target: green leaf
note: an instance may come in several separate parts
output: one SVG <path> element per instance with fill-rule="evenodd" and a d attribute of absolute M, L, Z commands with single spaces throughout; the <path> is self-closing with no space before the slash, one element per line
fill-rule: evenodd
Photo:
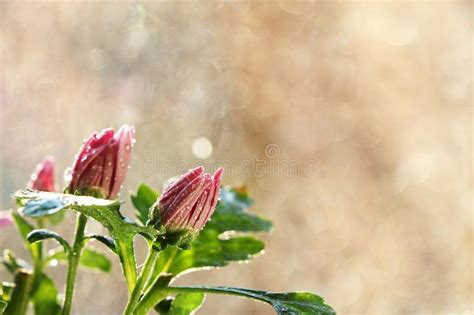
<path fill-rule="evenodd" d="M 7 303 L 4 301 L 0 300 L 0 314 L 3 314 L 7 306 Z"/>
<path fill-rule="evenodd" d="M 59 199 L 52 197 L 54 198 L 48 198 L 28 201 L 24 206 L 24 207 L 19 210 L 23 215 L 30 217 L 34 217 L 34 218 L 53 215 L 53 214 L 57 213 L 62 210 L 65 206 Z"/>
<path fill-rule="evenodd" d="M 65 239 L 64 239 L 58 234 L 54 232 L 44 229 L 37 229 L 39 230 L 34 230 L 30 232 L 27 236 L 27 238 L 28 242 L 33 243 L 48 239 L 54 239 L 63 246 L 65 252 L 69 254 L 71 252 L 71 248 Z"/>
<path fill-rule="evenodd" d="M 232 261 L 245 261 L 251 259 L 253 255 L 260 253 L 264 248 L 264 242 L 251 237 L 235 237 L 223 240 L 219 239 L 217 230 L 205 229 L 200 234 L 198 238 L 193 242 L 191 250 L 181 250 L 174 247 L 169 247 L 161 253 L 156 268 L 161 271 L 177 275 L 185 271 L 194 270 L 211 267 L 220 267 L 225 266 Z"/>
<path fill-rule="evenodd" d="M 80 260 L 80 264 L 85 267 L 86 267 L 100 271 L 106 272 L 110 272 L 112 264 L 110 260 L 103 254 L 99 252 L 89 249 L 85 248 L 83 252 Z"/>
<path fill-rule="evenodd" d="M 102 199 L 86 196 L 78 196 L 69 194 L 65 194 L 46 192 L 41 192 L 27 189 L 15 193 L 14 196 L 19 204 L 27 206 L 30 202 L 38 201 L 35 204 L 45 204 L 40 200 L 56 200 L 51 203 L 60 204 L 62 208 L 69 208 L 86 216 L 92 218 L 101 223 L 104 227 L 108 229 L 110 236 L 114 239 L 118 255 L 120 259 L 129 291 L 133 290 L 136 280 L 136 263 L 134 255 L 134 247 L 133 240 L 136 234 L 140 234 L 150 240 L 154 240 L 158 233 L 153 227 L 149 227 L 138 225 L 122 215 L 120 211 L 121 202 L 117 200 L 110 200 Z M 44 212 L 39 208 L 34 211 L 39 213 Z M 44 211 L 48 212 L 48 206 Z"/>
<path fill-rule="evenodd" d="M 135 213 L 140 222 L 145 225 L 148 219 L 148 213 L 150 208 L 156 201 L 159 195 L 155 190 L 143 183 L 139 185 L 136 195 L 131 195 L 131 199 L 133 204 L 137 211 Z"/>
<path fill-rule="evenodd" d="M 324 303 L 324 299 L 319 296 L 312 293 L 304 292 L 275 293 L 271 292 L 257 290 L 226 287 L 198 287 L 192 288 L 191 292 L 199 292 L 225 294 L 241 296 L 253 299 L 270 304 L 278 315 L 330 315 L 335 314 L 335 311 L 328 305 Z"/>
<path fill-rule="evenodd" d="M 181 293 L 177 294 L 171 303 L 171 307 L 169 312 L 166 314 L 171 315 L 187 315 L 192 314 L 200 308 L 203 303 L 205 299 L 205 294 L 198 292 L 194 292 L 192 293 Z"/>
<path fill-rule="evenodd" d="M 85 241 L 96 240 L 100 242 L 109 248 L 112 252 L 117 253 L 117 251 L 114 240 L 112 238 L 102 235 L 92 234 L 90 235 L 86 235 L 84 238 Z"/>
<path fill-rule="evenodd" d="M 156 238 L 157 231 L 151 227 L 146 227 L 133 223 L 129 219 L 122 216 L 119 210 L 121 202 L 117 200 L 112 200 L 102 199 L 86 196 L 79 196 L 68 194 L 64 194 L 38 191 L 26 189 L 27 190 L 17 191 L 14 196 L 20 204 L 27 208 L 32 201 L 35 206 L 34 214 L 48 211 L 49 204 L 55 204 L 59 207 L 71 209 L 94 219 L 99 222 L 108 229 L 113 239 L 125 239 L 132 238 L 137 234 L 141 234 L 151 239 Z M 32 213 L 28 211 L 22 211 L 27 216 Z M 43 204 L 45 208 L 41 208 Z"/>
<path fill-rule="evenodd" d="M 1 288 L 1 293 L 0 300 L 7 302 L 10 300 L 10 295 L 13 290 L 15 286 L 15 284 L 11 282 L 9 282 L 3 281 L 0 286 Z"/>
<path fill-rule="evenodd" d="M 212 228 L 222 233 L 231 231 L 240 232 L 269 232 L 272 227 L 271 221 L 256 215 L 246 212 L 253 202 L 248 196 L 244 189 L 237 189 L 223 188 L 220 193 L 220 199 L 217 205 L 216 210 L 211 219 L 207 224 L 205 228 Z"/>
<path fill-rule="evenodd" d="M 231 232 L 239 232 L 239 234 L 253 232 L 265 232 L 271 229 L 271 222 L 254 214 L 250 214 L 246 211 L 252 202 L 245 192 L 241 190 L 231 189 L 222 189 L 220 194 L 221 198 L 211 219 L 197 237 L 191 244 L 191 250 L 179 250 L 174 247 L 169 247 L 161 253 L 155 268 L 154 278 L 160 273 L 170 273 L 176 276 L 185 271 L 204 269 L 211 267 L 222 267 L 234 261 L 247 261 L 263 251 L 264 247 L 263 242 L 249 235 L 241 236 Z"/>
<path fill-rule="evenodd" d="M 60 310 L 60 306 L 58 302 L 57 297 L 58 292 L 51 278 L 50 278 L 44 274 L 40 274 L 36 281 L 36 283 L 32 293 L 32 297 L 35 313 L 35 314 L 39 315 L 44 314 L 53 315 L 58 314 Z"/>
<path fill-rule="evenodd" d="M 4 312 L 4 314 L 10 315 L 25 314 L 28 306 L 29 294 L 30 293 L 34 282 L 34 279 L 32 271 L 24 269 L 20 269 L 15 275 L 14 282 L 15 286 L 12 291 L 10 296 L 10 300 Z"/>
<path fill-rule="evenodd" d="M 312 293 L 304 292 L 297 292 L 277 293 L 257 290 L 216 286 L 212 286 L 206 287 L 202 286 L 196 287 L 164 287 L 160 284 L 155 282 L 150 289 L 144 295 L 136 310 L 138 314 L 144 314 L 165 296 L 170 294 L 197 293 L 206 293 L 230 295 L 238 296 L 252 299 L 270 304 L 278 315 L 334 315 L 335 312 L 329 305 L 325 304 L 323 298 Z"/>
<path fill-rule="evenodd" d="M 205 299 L 205 294 L 199 292 L 193 293 L 180 293 L 173 297 L 169 297 L 161 301 L 156 305 L 154 309 L 160 314 L 173 315 L 188 315 L 193 314 L 200 308 L 203 303 Z"/>
<path fill-rule="evenodd" d="M 27 235 L 35 228 L 33 226 L 17 213 L 13 213 L 12 216 L 22 237 L 24 241 L 24 244 L 28 251 L 29 251 L 32 258 L 37 261 L 41 259 L 42 245 L 41 243 L 37 243 L 33 244 L 29 243 L 27 239 Z"/>
<path fill-rule="evenodd" d="M 106 272 L 110 272 L 112 264 L 110 260 L 103 254 L 99 252 L 89 248 L 85 248 L 82 252 L 79 264 L 83 267 L 94 270 L 99 271 Z M 57 260 L 58 262 L 63 264 L 67 264 L 68 259 L 64 252 L 60 247 L 49 252 L 47 259 L 48 262 L 53 260 Z"/>

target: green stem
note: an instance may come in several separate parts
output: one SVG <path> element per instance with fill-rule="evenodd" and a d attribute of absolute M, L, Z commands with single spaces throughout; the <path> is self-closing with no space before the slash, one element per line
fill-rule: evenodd
<path fill-rule="evenodd" d="M 143 267 L 141 271 L 134 288 L 130 296 L 125 309 L 124 314 L 130 315 L 134 313 L 134 310 L 138 302 L 144 286 L 147 282 L 153 270 L 159 255 L 159 251 L 150 246 L 148 254 Z"/>
<path fill-rule="evenodd" d="M 162 270 L 154 270 L 154 273 L 159 276 L 162 274 L 167 273 L 173 262 L 178 252 L 178 248 L 176 247 L 171 247 L 169 257 L 161 269 Z M 155 280 L 150 277 L 146 283 L 145 282 L 143 291 L 145 292 L 149 290 Z"/>
<path fill-rule="evenodd" d="M 120 259 L 123 272 L 126 280 L 128 291 L 132 292 L 135 286 L 137 278 L 136 264 L 135 259 L 134 252 L 133 237 L 128 240 L 122 240 L 118 237 L 113 237 L 115 241 L 117 250 L 117 255 L 118 253 Z"/>
<path fill-rule="evenodd" d="M 16 273 L 14 280 L 15 286 L 12 292 L 10 300 L 5 310 L 4 315 L 21 315 L 26 313 L 27 308 L 31 290 L 33 285 L 34 280 L 33 275 L 30 270 L 22 269 Z"/>
<path fill-rule="evenodd" d="M 66 286 L 65 295 L 62 312 L 63 315 L 69 315 L 71 311 L 72 305 L 72 301 L 74 292 L 75 282 L 76 276 L 82 250 L 84 246 L 83 237 L 84 239 L 85 227 L 87 222 L 87 218 L 84 214 L 79 214 L 77 218 L 75 236 L 71 254 L 70 253 Z"/>

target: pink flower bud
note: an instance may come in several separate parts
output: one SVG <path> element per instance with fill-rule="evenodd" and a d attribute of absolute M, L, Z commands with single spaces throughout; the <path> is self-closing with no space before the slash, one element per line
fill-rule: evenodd
<path fill-rule="evenodd" d="M 68 189 L 70 193 L 90 195 L 97 195 L 104 198 L 111 199 L 116 198 L 127 173 L 130 164 L 132 147 L 134 143 L 134 128 L 124 124 L 116 133 L 113 129 L 104 129 L 99 133 L 95 133 L 85 140 L 83 145 L 76 157 L 71 173 L 71 177 Z"/>
<path fill-rule="evenodd" d="M 40 163 L 36 167 L 34 173 L 30 176 L 30 180 L 28 184 L 29 188 L 41 191 L 50 192 L 55 191 L 54 168 L 54 157 L 48 156 Z"/>
<path fill-rule="evenodd" d="M 9 226 L 13 224 L 13 219 L 12 221 L 11 213 L 8 211 L 0 211 L 0 228 L 4 228 Z"/>
<path fill-rule="evenodd" d="M 223 172 L 222 168 L 218 169 L 213 176 L 204 172 L 204 167 L 198 167 L 191 170 L 167 186 L 158 201 L 155 211 L 158 211 L 157 218 L 159 219 L 159 223 L 169 231 L 190 230 L 196 232 L 202 229 L 210 218 L 215 209 L 218 200 L 221 180 Z"/>

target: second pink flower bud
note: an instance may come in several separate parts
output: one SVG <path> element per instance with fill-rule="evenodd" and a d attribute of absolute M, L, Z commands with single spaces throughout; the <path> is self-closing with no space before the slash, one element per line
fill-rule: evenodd
<path fill-rule="evenodd" d="M 36 166 L 34 173 L 30 176 L 30 180 L 28 183 L 28 187 L 32 189 L 38 190 L 40 191 L 51 192 L 55 191 L 54 168 L 54 157 L 48 156 L 41 162 Z"/>
<path fill-rule="evenodd" d="M 204 172 L 204 167 L 198 167 L 191 170 L 167 186 L 153 209 L 152 217 L 159 222 L 160 226 L 165 228 L 167 232 L 182 231 L 189 231 L 194 233 L 200 231 L 210 218 L 215 209 L 218 200 L 223 169 L 219 168 L 212 176 Z"/>

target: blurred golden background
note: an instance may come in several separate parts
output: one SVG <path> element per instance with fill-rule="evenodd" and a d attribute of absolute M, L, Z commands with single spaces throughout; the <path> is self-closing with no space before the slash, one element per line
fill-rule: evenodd
<path fill-rule="evenodd" d="M 181 284 L 218 284 L 283 291 L 304 290 L 322 295 L 340 314 L 470 314 L 474 311 L 472 190 L 473 2 L 356 2 L 257 0 L 253 1 L 111 3 L 107 2 L 2 2 L 1 13 L 1 209 L 11 208 L 10 193 L 23 187 L 37 162 L 50 153 L 57 158 L 57 180 L 62 184 L 62 171 L 71 164 L 82 140 L 93 131 L 126 123 L 136 125 L 137 137 L 133 161 L 121 196 L 125 200 L 141 180 L 160 189 L 167 177 L 174 176 L 198 162 L 214 169 L 223 163 L 227 168 L 224 184 L 247 184 L 256 202 L 253 210 L 274 220 L 275 229 L 268 239 L 266 253 L 249 264 L 236 264 L 216 272 L 204 272 L 187 275 L 178 280 Z M 126 301 L 126 290 L 116 258 L 111 275 L 80 271 L 74 314 L 120 314 Z M 199 314 L 273 314 L 268 306 L 235 298 L 209 296 Z M 25 256 L 15 229 L 1 230 L 0 249 L 11 248 Z M 72 215 L 56 230 L 71 238 L 73 219 Z M 53 271 L 58 283 L 64 283 L 65 267 Z M 87 229 L 106 232 L 93 221 Z"/>

